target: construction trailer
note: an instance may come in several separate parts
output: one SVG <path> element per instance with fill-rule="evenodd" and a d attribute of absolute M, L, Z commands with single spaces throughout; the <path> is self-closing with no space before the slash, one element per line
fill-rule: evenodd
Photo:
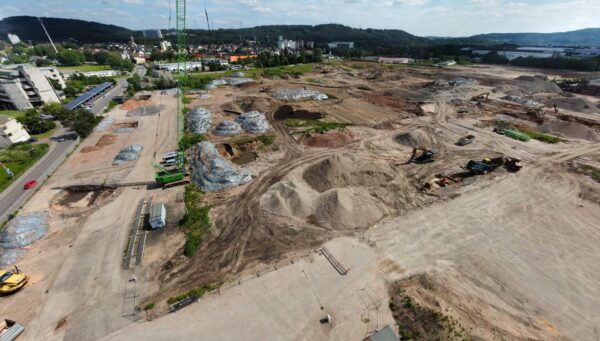
<path fill-rule="evenodd" d="M 150 209 L 149 216 L 149 225 L 152 230 L 157 230 L 166 227 L 167 212 L 165 205 L 161 203 L 157 203 L 152 205 Z"/>
<path fill-rule="evenodd" d="M 18 323 L 14 321 L 6 319 L 0 319 L 0 341 L 10 341 L 14 340 L 24 331 L 24 327 Z"/>

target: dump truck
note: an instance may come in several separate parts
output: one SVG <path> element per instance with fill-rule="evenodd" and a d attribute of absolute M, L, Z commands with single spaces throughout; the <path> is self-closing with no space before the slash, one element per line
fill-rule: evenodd
<path fill-rule="evenodd" d="M 460 138 L 457 143 L 458 146 L 464 146 L 470 144 L 474 141 L 475 137 L 474 135 L 467 135 L 465 136 Z"/>
<path fill-rule="evenodd" d="M 0 319 L 0 341 L 13 341 L 24 331 L 24 327 L 18 323 L 14 321 L 7 319 Z"/>
<path fill-rule="evenodd" d="M 407 162 L 408 164 L 413 163 L 421 164 L 434 162 L 435 160 L 435 155 L 437 154 L 435 151 L 421 148 L 413 147 L 413 150 L 411 158 Z"/>
<path fill-rule="evenodd" d="M 466 169 L 476 174 L 485 174 L 493 171 L 504 164 L 504 159 L 501 157 L 491 159 L 487 157 L 481 161 L 470 160 L 466 165 Z"/>
<path fill-rule="evenodd" d="M 525 142 L 529 141 L 531 138 L 527 135 L 519 131 L 511 129 L 494 129 L 494 133 L 495 132 L 499 134 L 507 136 L 511 138 Z"/>
<path fill-rule="evenodd" d="M 12 272 L 7 270 L 0 270 L 0 294 L 4 295 L 7 294 L 13 293 L 25 286 L 29 279 L 29 276 L 19 271 L 19 270 L 16 266 Z"/>

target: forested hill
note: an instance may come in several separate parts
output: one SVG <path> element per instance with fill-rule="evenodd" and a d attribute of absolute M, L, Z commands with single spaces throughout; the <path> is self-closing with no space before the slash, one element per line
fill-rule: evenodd
<path fill-rule="evenodd" d="M 133 32 L 125 28 L 113 25 L 108 25 L 80 20 L 73 19 L 51 18 L 47 18 L 43 17 L 42 20 L 52 38 L 56 42 L 64 42 L 68 41 L 86 43 L 111 42 L 118 42 L 127 41 Z M 6 40 L 6 34 L 9 33 L 17 34 L 22 41 L 47 42 L 47 38 L 40 24 L 38 18 L 29 16 L 17 16 L 13 17 L 8 17 L 0 20 L 0 39 Z"/>
<path fill-rule="evenodd" d="M 600 28 L 591 28 L 567 32 L 551 33 L 497 33 L 476 35 L 469 38 L 479 41 L 487 41 L 495 43 L 504 43 L 522 45 L 551 46 L 600 46 Z"/>

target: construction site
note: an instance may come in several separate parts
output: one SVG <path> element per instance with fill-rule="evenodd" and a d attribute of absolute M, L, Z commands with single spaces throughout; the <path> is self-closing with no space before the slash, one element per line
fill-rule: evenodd
<path fill-rule="evenodd" d="M 600 241 L 600 98 L 595 94 L 568 92 L 559 87 L 560 80 L 586 77 L 585 73 L 548 71 L 495 66 L 459 66 L 439 68 L 355 62 L 313 64 L 312 71 L 297 77 L 232 78 L 215 83 L 211 89 L 187 91 L 184 123 L 179 116 L 177 90 L 145 92 L 111 110 L 90 137 L 84 140 L 7 226 L 0 240 L 2 268 L 17 265 L 28 277 L 28 283 L 11 295 L 0 297 L 0 314 L 25 326 L 24 339 L 37 340 L 199 339 L 362 340 L 389 324 L 402 339 L 429 340 L 595 340 L 600 338 L 600 261 L 596 251 Z M 207 214 L 206 228 L 192 233 L 187 223 L 196 207 Z M 182 148 L 181 136 L 195 143 Z M 189 249 L 191 237 L 199 239 L 195 249 Z"/>

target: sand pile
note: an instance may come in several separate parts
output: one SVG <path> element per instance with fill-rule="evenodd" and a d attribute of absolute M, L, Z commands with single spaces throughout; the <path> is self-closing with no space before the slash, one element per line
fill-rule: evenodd
<path fill-rule="evenodd" d="M 150 105 L 154 105 L 159 104 L 155 102 L 157 101 L 149 100 L 140 100 L 130 99 L 123 103 L 120 108 L 123 110 L 125 110 L 129 111 L 137 109 L 144 106 Z"/>
<path fill-rule="evenodd" d="M 230 120 L 222 120 L 216 127 L 213 131 L 214 136 L 215 135 L 222 136 L 229 136 L 236 135 L 242 133 L 242 129 L 240 125 L 237 123 Z"/>
<path fill-rule="evenodd" d="M 100 150 L 104 147 L 115 143 L 117 139 L 117 135 L 104 135 L 100 137 L 100 138 L 94 146 L 85 147 L 81 149 L 81 153 L 88 153 Z"/>
<path fill-rule="evenodd" d="M 415 147 L 432 149 L 435 145 L 435 141 L 431 134 L 430 134 L 424 129 L 417 129 L 407 133 L 398 135 L 394 138 L 396 142 L 404 146 L 412 148 Z"/>
<path fill-rule="evenodd" d="M 252 172 L 246 169 L 240 169 L 232 165 L 223 158 L 219 153 L 216 147 L 211 142 L 203 141 L 197 145 L 197 153 L 191 161 L 192 175 L 192 180 L 204 191 L 212 191 L 235 187 L 248 183 L 252 181 Z"/>
<path fill-rule="evenodd" d="M 139 159 L 140 155 L 139 155 L 143 149 L 143 146 L 135 144 L 126 147 L 119 152 L 115 157 L 112 164 L 115 165 L 119 165 L 127 161 L 134 161 Z"/>
<path fill-rule="evenodd" d="M 245 97 L 233 102 L 242 110 L 239 112 L 248 112 L 253 111 L 264 112 L 268 112 L 271 107 L 271 102 L 269 99 L 261 97 Z"/>
<path fill-rule="evenodd" d="M 393 180 L 397 176 L 386 162 L 375 160 L 367 160 L 352 154 L 345 153 L 340 155 L 333 155 L 321 161 L 307 167 L 302 176 L 305 182 L 318 192 L 323 192 L 334 188 L 352 186 L 378 186 L 384 184 Z"/>
<path fill-rule="evenodd" d="M 269 129 L 269 125 L 264 115 L 257 111 L 252 111 L 241 114 L 235 121 L 242 126 L 244 130 L 250 133 L 261 133 L 265 132 Z"/>
<path fill-rule="evenodd" d="M 351 131 L 347 129 L 342 130 L 331 130 L 326 132 L 322 134 L 318 134 L 304 135 L 299 138 L 298 142 L 303 145 L 310 147 L 329 148 L 335 148 L 343 146 L 353 142 L 357 139 L 357 136 Z"/>
<path fill-rule="evenodd" d="M 263 210 L 276 215 L 291 217 L 295 217 L 300 219 L 304 219 L 313 213 L 315 209 L 315 203 L 318 193 L 310 188 L 304 181 L 291 181 L 287 180 L 274 184 L 261 198 L 260 203 Z"/>
<path fill-rule="evenodd" d="M 188 131 L 197 134 L 204 134 L 208 132 L 212 125 L 213 113 L 203 108 L 198 108 L 191 111 L 186 114 L 187 127 Z"/>
<path fill-rule="evenodd" d="M 555 120 L 551 121 L 546 121 L 541 125 L 537 129 L 543 132 L 560 136 L 571 138 L 583 139 L 596 142 L 600 141 L 600 134 L 591 128 L 583 124 L 576 122 L 572 122 L 560 120 Z"/>
<path fill-rule="evenodd" d="M 366 228 L 377 222 L 383 218 L 387 211 L 385 206 L 370 195 L 348 188 L 337 188 L 326 191 L 320 195 L 315 204 L 316 208 L 314 216 L 319 224 L 328 224 L 338 229 L 347 228 Z"/>

